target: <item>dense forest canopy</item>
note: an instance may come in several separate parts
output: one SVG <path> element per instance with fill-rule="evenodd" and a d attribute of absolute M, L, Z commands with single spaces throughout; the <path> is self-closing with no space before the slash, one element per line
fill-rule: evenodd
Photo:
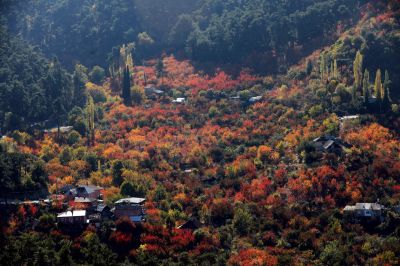
<path fill-rule="evenodd" d="M 13 1 L 9 4 L 8 25 L 13 32 L 38 45 L 49 55 L 55 54 L 65 63 L 71 67 L 76 61 L 88 66 L 100 65 L 105 66 L 106 55 L 111 51 L 112 47 L 125 43 L 134 42 L 138 45 L 137 55 L 141 58 L 148 58 L 164 50 L 181 51 L 187 57 L 203 62 L 245 63 L 262 71 L 276 72 L 278 66 L 284 69 L 290 64 L 299 59 L 302 54 L 308 53 L 332 40 L 338 22 L 349 23 L 359 15 L 352 10 L 360 7 L 363 1 L 329 0 L 324 1 L 310 0 L 291 1 L 265 0 L 192 0 L 188 1 L 166 0 L 132 0 L 126 1 L 118 0 L 52 1 Z M 275 64 L 259 65 L 251 61 L 260 56 L 267 61 L 276 61 Z M 147 42 L 139 37 L 141 32 L 147 32 L 151 40 Z M 298 46 L 303 46 L 298 56 L 290 55 Z"/>

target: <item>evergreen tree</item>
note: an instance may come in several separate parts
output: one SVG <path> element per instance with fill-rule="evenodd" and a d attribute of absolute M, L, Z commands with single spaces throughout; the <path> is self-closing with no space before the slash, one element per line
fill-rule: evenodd
<path fill-rule="evenodd" d="M 356 55 L 356 57 L 353 63 L 353 67 L 354 81 L 355 86 L 356 90 L 357 90 L 361 89 L 362 81 L 362 77 L 363 59 L 363 55 L 362 55 L 359 50 Z"/>
<path fill-rule="evenodd" d="M 306 70 L 307 75 L 310 75 L 313 69 L 313 65 L 311 61 L 312 60 L 307 60 L 306 69 Z"/>
<path fill-rule="evenodd" d="M 87 72 L 87 68 L 82 65 L 76 63 L 75 68 L 73 75 L 73 77 L 74 93 L 73 91 L 74 104 L 78 106 L 83 106 L 85 102 L 85 84 L 88 80 Z"/>
<path fill-rule="evenodd" d="M 157 77 L 160 78 L 161 78 L 161 84 L 163 85 L 164 69 L 163 59 L 161 58 L 160 58 L 157 63 L 156 67 Z"/>
<path fill-rule="evenodd" d="M 122 95 L 123 101 L 126 106 L 131 106 L 132 102 L 131 95 L 131 84 L 129 67 L 128 64 L 125 69 L 123 80 L 123 88 Z"/>

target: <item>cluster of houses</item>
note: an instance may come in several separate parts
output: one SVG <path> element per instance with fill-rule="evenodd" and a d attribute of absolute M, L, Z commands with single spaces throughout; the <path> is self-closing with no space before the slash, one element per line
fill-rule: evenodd
<path fill-rule="evenodd" d="M 165 93 L 164 91 L 156 87 L 155 85 L 149 84 L 144 87 L 144 91 L 147 98 L 152 99 L 156 99 L 166 94 Z M 255 96 L 248 99 L 248 103 L 250 104 L 255 103 L 261 101 L 263 97 L 260 95 L 256 96 Z M 172 103 L 181 104 L 185 103 L 187 98 L 179 97 L 173 100 L 172 99 Z M 229 97 L 229 99 L 234 100 L 240 100 L 240 96 L 232 96 L 234 97 Z"/>
<path fill-rule="evenodd" d="M 101 187 L 90 185 L 84 185 L 82 186 L 65 188 L 63 192 L 65 199 L 69 201 L 69 208 L 68 210 L 57 215 L 57 221 L 60 226 L 68 226 L 75 225 L 80 226 L 88 224 L 95 224 L 97 227 L 102 221 L 118 219 L 124 217 L 128 217 L 134 222 L 141 222 L 145 220 L 145 211 L 144 204 L 146 200 L 143 198 L 129 197 L 131 198 L 124 198 L 116 201 L 113 207 L 107 206 L 102 199 Z"/>

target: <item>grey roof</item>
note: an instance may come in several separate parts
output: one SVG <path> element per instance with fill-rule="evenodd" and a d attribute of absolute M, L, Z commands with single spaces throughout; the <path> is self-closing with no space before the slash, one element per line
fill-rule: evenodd
<path fill-rule="evenodd" d="M 97 186 L 91 185 L 82 185 L 84 186 L 79 186 L 77 189 L 78 192 L 83 189 L 89 194 L 99 190 L 104 189 L 102 188 Z"/>
<path fill-rule="evenodd" d="M 95 200 L 89 198 L 79 197 L 75 197 L 74 202 L 79 203 L 91 203 Z"/>
<path fill-rule="evenodd" d="M 65 133 L 71 131 L 73 128 L 73 126 L 61 126 L 60 128 L 60 132 L 63 133 Z M 54 127 L 54 128 L 43 130 L 47 133 L 54 133 L 58 132 L 58 127 Z"/>
<path fill-rule="evenodd" d="M 124 198 L 119 200 L 114 203 L 116 204 L 140 204 L 144 202 L 145 200 L 145 198 L 130 197 L 131 198 Z"/>
<path fill-rule="evenodd" d="M 347 211 L 364 210 L 375 210 L 379 211 L 380 210 L 384 210 L 385 208 L 384 206 L 377 203 L 357 203 L 354 205 L 348 205 L 342 210 Z"/>
<path fill-rule="evenodd" d="M 386 208 L 384 206 L 377 203 L 356 203 L 355 208 L 361 210 L 359 209 L 376 210 L 381 210 Z"/>
<path fill-rule="evenodd" d="M 326 149 L 330 148 L 335 142 L 334 140 L 329 140 L 323 144 L 323 148 Z"/>

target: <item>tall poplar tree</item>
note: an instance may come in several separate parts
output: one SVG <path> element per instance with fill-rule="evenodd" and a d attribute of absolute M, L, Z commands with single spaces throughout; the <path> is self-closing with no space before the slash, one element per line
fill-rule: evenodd
<path fill-rule="evenodd" d="M 369 72 L 366 68 L 364 72 L 363 83 L 363 91 L 364 101 L 367 106 L 369 102 L 370 93 L 369 90 L 370 83 L 369 82 Z"/>
<path fill-rule="evenodd" d="M 94 145 L 95 137 L 95 120 L 94 122 L 95 116 L 95 107 L 93 99 L 91 96 L 87 96 L 86 112 L 87 132 L 87 142 L 88 146 L 92 146 Z"/>
<path fill-rule="evenodd" d="M 382 91 L 382 86 L 383 88 L 381 77 L 381 71 L 379 68 L 376 73 L 374 87 L 374 91 L 377 101 L 377 102 L 379 106 L 379 110 L 381 113 L 382 109 L 382 96 L 383 98 Z"/>
<path fill-rule="evenodd" d="M 389 74 L 387 70 L 385 70 L 385 74 L 384 81 L 383 85 L 381 89 L 382 99 L 384 108 L 386 109 L 389 107 L 390 99 L 390 84 L 391 82 L 389 78 Z"/>
<path fill-rule="evenodd" d="M 362 77 L 363 59 L 363 55 L 362 55 L 359 50 L 356 55 L 356 57 L 353 63 L 353 64 L 354 84 L 356 89 L 357 90 L 361 89 L 362 81 Z"/>

